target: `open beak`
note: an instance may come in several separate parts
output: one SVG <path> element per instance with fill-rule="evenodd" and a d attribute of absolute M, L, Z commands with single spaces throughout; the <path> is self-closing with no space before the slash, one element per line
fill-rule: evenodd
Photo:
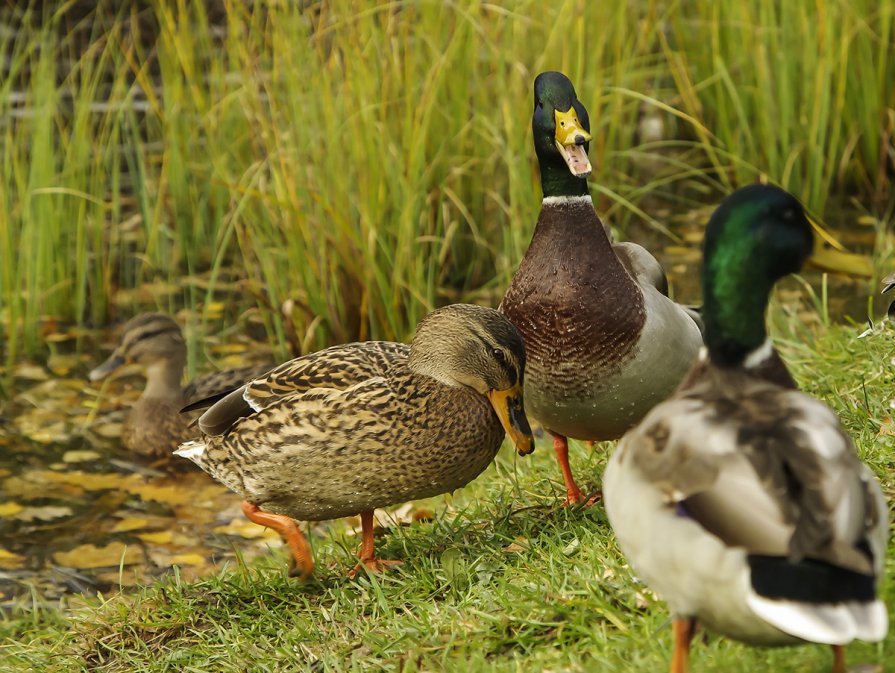
<path fill-rule="evenodd" d="M 513 441 L 519 454 L 524 455 L 530 454 L 534 449 L 534 441 L 531 428 L 523 407 L 523 389 L 521 383 L 508 390 L 491 390 L 486 394 L 507 434 Z"/>
<path fill-rule="evenodd" d="M 125 364 L 125 360 L 121 354 L 115 351 L 108 359 L 89 373 L 88 377 L 90 381 L 96 381 L 104 378 L 120 367 Z"/>
<path fill-rule="evenodd" d="M 580 178 L 585 178 L 591 173 L 592 168 L 583 145 L 593 138 L 580 124 L 574 105 L 566 112 L 554 111 L 556 125 L 555 144 L 572 174 Z"/>

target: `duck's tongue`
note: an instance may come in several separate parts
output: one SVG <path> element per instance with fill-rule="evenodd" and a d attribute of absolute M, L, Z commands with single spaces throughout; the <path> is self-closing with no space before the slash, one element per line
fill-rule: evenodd
<path fill-rule="evenodd" d="M 556 140 L 556 145 L 568 166 L 572 174 L 580 178 L 586 178 L 592 170 L 591 164 L 588 158 L 583 145 L 564 145 Z"/>

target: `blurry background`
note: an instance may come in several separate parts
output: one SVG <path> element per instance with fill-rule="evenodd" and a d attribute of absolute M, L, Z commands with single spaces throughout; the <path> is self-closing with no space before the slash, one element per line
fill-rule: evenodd
<path fill-rule="evenodd" d="M 893 3 L 864 0 L 802 3 L 719 1 L 597 3 L 587 2 L 258 2 L 9 2 L 0 13 L 3 75 L 0 84 L 0 323 L 4 331 L 2 380 L 9 386 L 12 365 L 23 356 L 42 360 L 84 332 L 58 329 L 59 325 L 102 326 L 146 308 L 188 311 L 207 328 L 255 321 L 281 356 L 334 342 L 372 338 L 406 338 L 422 315 L 437 305 L 460 299 L 496 303 L 529 241 L 541 192 L 529 126 L 533 77 L 544 68 L 566 71 L 590 112 L 593 135 L 591 188 L 600 210 L 620 233 L 651 244 L 669 265 L 695 263 L 708 209 L 730 188 L 764 177 L 794 192 L 850 246 L 889 255 L 883 233 L 895 207 L 895 72 Z M 191 338 L 191 366 L 204 345 Z"/>
<path fill-rule="evenodd" d="M 742 184 L 765 178 L 793 191 L 844 245 L 861 255 L 857 277 L 789 279 L 776 294 L 773 317 L 796 344 L 817 324 L 850 316 L 859 323 L 882 309 L 868 301 L 890 266 L 895 188 L 895 2 L 866 0 L 797 2 L 727 0 L 567 2 L 245 2 L 237 0 L 6 2 L 0 16 L 0 607 L 37 604 L 70 591 L 104 591 L 143 581 L 176 565 L 189 578 L 236 554 L 264 553 L 272 538 L 242 519 L 236 498 L 195 472 L 173 480 L 134 463 L 119 447 L 121 419 L 141 388 L 141 380 L 89 386 L 85 373 L 105 358 L 116 339 L 109 328 L 144 310 L 166 310 L 186 324 L 190 373 L 295 354 L 354 339 L 406 339 L 425 312 L 453 300 L 497 304 L 530 239 L 541 197 L 530 127 L 533 78 L 544 69 L 560 69 L 570 76 L 592 119 L 590 188 L 599 210 L 620 236 L 644 243 L 666 264 L 677 299 L 698 303 L 699 248 L 708 215 L 725 193 Z"/>

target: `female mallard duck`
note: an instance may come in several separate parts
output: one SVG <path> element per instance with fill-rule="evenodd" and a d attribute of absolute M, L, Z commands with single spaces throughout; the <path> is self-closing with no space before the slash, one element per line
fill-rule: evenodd
<path fill-rule="evenodd" d="M 764 315 L 774 281 L 799 269 L 812 251 L 812 230 L 797 199 L 777 187 L 754 185 L 734 192 L 713 215 L 706 232 L 703 276 L 706 349 L 677 391 L 623 438 L 606 469 L 604 480 L 606 510 L 621 547 L 636 572 L 666 600 L 676 617 L 672 673 L 686 672 L 689 647 L 697 619 L 708 628 L 744 642 L 762 645 L 783 645 L 807 641 L 834 645 L 836 673 L 845 673 L 843 646 L 854 639 L 879 640 L 887 633 L 887 613 L 874 588 L 882 573 L 888 528 L 887 509 L 878 483 L 860 459 L 834 413 L 822 403 L 794 389 L 765 332 Z"/>
<path fill-rule="evenodd" d="M 411 345 L 388 342 L 365 342 L 337 346 L 289 361 L 217 401 L 198 420 L 204 439 L 184 444 L 176 453 L 192 461 L 245 499 L 244 511 L 251 520 L 279 531 L 289 545 L 303 577 L 311 575 L 313 562 L 305 540 L 292 520 L 323 520 L 361 514 L 363 542 L 357 571 L 363 565 L 374 571 L 389 562 L 375 559 L 373 545 L 373 509 L 414 499 L 429 497 L 457 489 L 475 478 L 491 463 L 507 432 L 522 455 L 533 449 L 533 439 L 523 408 L 522 388 L 525 357 L 522 339 L 509 321 L 492 308 L 458 304 L 433 311 L 420 323 Z"/>
<path fill-rule="evenodd" d="M 89 377 L 92 382 L 102 379 L 127 363 L 137 363 L 144 368 L 146 375 L 146 387 L 129 414 L 122 431 L 122 444 L 135 453 L 157 459 L 169 459 L 179 444 L 198 435 L 198 430 L 188 428 L 190 419 L 180 414 L 180 410 L 187 402 L 230 390 L 270 369 L 271 365 L 249 367 L 218 372 L 195 379 L 185 386 L 181 386 L 186 360 L 186 347 L 180 326 L 169 316 L 159 313 L 149 313 L 136 316 L 124 325 L 120 344 L 105 362 L 90 372 Z"/>
<path fill-rule="evenodd" d="M 641 419 L 649 409 L 672 393 L 690 367 L 703 343 L 699 329 L 689 314 L 666 296 L 667 284 L 661 266 L 643 247 L 629 243 L 613 245 L 595 211 L 587 189 L 589 118 L 569 79 L 557 72 L 544 72 L 534 82 L 535 103 L 532 124 L 544 198 L 531 243 L 499 308 L 517 326 L 525 341 L 527 360 L 525 399 L 527 412 L 554 435 L 554 447 L 563 473 L 569 504 L 583 499 L 569 467 L 567 437 L 589 440 L 616 439 Z"/>

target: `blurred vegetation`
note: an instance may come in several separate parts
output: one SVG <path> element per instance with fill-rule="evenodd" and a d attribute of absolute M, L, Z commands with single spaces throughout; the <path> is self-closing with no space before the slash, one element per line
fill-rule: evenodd
<path fill-rule="evenodd" d="M 0 36 L 5 72 L 0 81 L 0 304 L 7 367 L 23 355 L 42 357 L 53 320 L 94 326 L 134 313 L 143 302 L 168 311 L 185 306 L 200 314 L 224 296 L 230 319 L 254 309 L 283 353 L 359 338 L 405 338 L 425 312 L 439 304 L 462 299 L 496 303 L 527 245 L 541 196 L 529 128 L 532 78 L 543 69 L 561 69 L 572 78 L 593 122 L 591 189 L 618 226 L 636 217 L 658 227 L 643 199 L 655 194 L 687 208 L 763 175 L 795 192 L 820 217 L 830 203 L 857 198 L 868 213 L 891 216 L 895 157 L 895 2 L 827 0 L 809 3 L 719 1 L 602 3 L 517 1 L 500 5 L 480 2 L 191 2 L 148 3 L 37 3 L 5 6 Z"/>

